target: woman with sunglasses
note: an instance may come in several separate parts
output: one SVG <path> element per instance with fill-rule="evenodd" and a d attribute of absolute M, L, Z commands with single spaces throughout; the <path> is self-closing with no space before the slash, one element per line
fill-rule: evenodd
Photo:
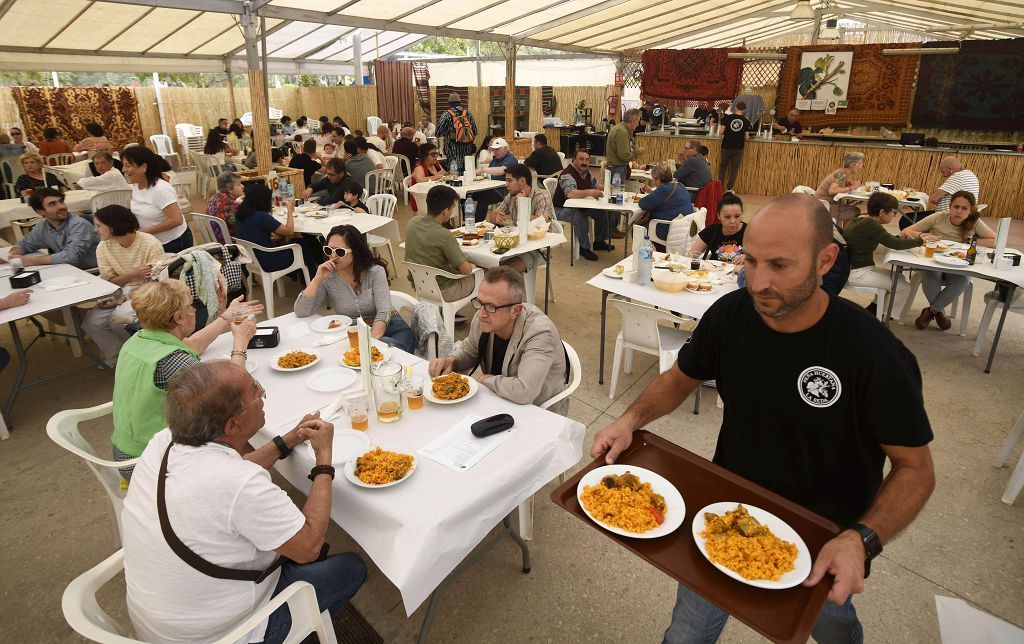
<path fill-rule="evenodd" d="M 324 251 L 328 259 L 320 265 L 308 286 L 299 294 L 294 307 L 296 317 L 306 317 L 318 310 L 329 297 L 331 309 L 337 314 L 362 319 L 371 326 L 372 337 L 411 353 L 414 347 L 414 337 L 411 329 L 397 312 L 393 311 L 385 261 L 372 255 L 363 234 L 352 225 L 335 226 L 329 233 Z"/>
<path fill-rule="evenodd" d="M 432 143 L 425 143 L 420 146 L 419 153 L 420 161 L 414 166 L 411 178 L 411 185 L 427 181 L 437 181 L 445 179 L 447 176 L 443 167 L 438 160 L 438 149 L 436 144 Z M 413 212 L 418 212 L 416 200 L 412 200 L 411 204 Z"/>

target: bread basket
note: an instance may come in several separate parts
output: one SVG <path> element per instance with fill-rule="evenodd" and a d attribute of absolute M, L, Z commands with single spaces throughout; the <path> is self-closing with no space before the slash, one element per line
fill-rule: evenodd
<path fill-rule="evenodd" d="M 520 240 L 518 228 L 513 227 L 504 227 L 495 231 L 493 235 L 493 240 L 496 247 L 508 249 L 514 248 L 518 245 Z"/>
<path fill-rule="evenodd" d="M 692 281 L 693 278 L 689 277 L 684 274 L 665 270 L 654 270 L 652 277 L 654 285 L 658 290 L 669 292 L 680 292 L 685 289 L 687 282 Z"/>

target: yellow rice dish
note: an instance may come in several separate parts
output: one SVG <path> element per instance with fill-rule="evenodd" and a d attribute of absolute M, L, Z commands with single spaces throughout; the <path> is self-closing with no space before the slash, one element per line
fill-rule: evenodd
<path fill-rule="evenodd" d="M 343 363 L 348 366 L 356 367 L 360 366 L 360 358 L 358 349 L 350 349 L 343 354 Z M 371 361 L 374 363 L 384 360 L 384 354 L 375 346 L 371 346 Z"/>
<path fill-rule="evenodd" d="M 382 450 L 379 446 L 357 458 L 355 473 L 359 480 L 369 485 L 381 485 L 391 483 L 405 477 L 413 467 L 415 457 L 411 455 Z"/>
<path fill-rule="evenodd" d="M 467 396 L 470 392 L 470 387 L 468 383 L 468 379 L 461 375 L 456 373 L 451 373 L 437 377 L 432 380 L 432 392 L 435 397 L 440 400 L 457 400 Z"/>
<path fill-rule="evenodd" d="M 650 483 L 640 481 L 637 476 L 627 471 L 622 475 L 609 475 L 602 478 L 601 484 L 594 486 L 585 486 L 581 501 L 584 507 L 594 519 L 608 525 L 628 532 L 642 533 L 657 527 L 664 522 L 666 507 L 664 498 L 652 490 Z"/>
<path fill-rule="evenodd" d="M 737 508 L 720 516 L 710 512 L 704 513 L 705 528 L 701 533 L 709 559 L 736 572 L 747 579 L 776 581 L 784 574 L 794 569 L 794 564 L 797 557 L 797 547 L 792 543 L 784 541 L 773 534 L 769 528 L 750 516 L 746 508 L 739 504 Z"/>

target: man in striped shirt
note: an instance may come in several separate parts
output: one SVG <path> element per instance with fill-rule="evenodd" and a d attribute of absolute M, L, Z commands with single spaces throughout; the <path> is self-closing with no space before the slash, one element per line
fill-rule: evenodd
<path fill-rule="evenodd" d="M 980 185 L 977 176 L 969 170 L 965 169 L 959 159 L 953 156 L 949 156 L 942 159 L 939 166 L 939 170 L 944 179 L 942 185 L 929 194 L 929 201 L 934 207 L 936 212 L 949 210 L 951 195 L 959 191 L 969 191 L 978 199 L 980 190 Z"/>

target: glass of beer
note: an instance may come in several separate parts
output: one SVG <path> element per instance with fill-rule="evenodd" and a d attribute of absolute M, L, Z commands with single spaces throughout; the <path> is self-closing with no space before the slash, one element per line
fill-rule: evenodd
<path fill-rule="evenodd" d="M 364 391 L 355 391 L 347 394 L 345 399 L 351 423 L 353 429 L 364 431 L 368 430 L 368 416 L 369 402 L 368 397 Z"/>
<path fill-rule="evenodd" d="M 929 241 L 925 243 L 924 256 L 927 258 L 933 258 L 934 254 L 937 247 L 937 242 L 933 241 Z"/>
<path fill-rule="evenodd" d="M 420 409 L 423 405 L 424 379 L 422 376 L 416 376 L 414 375 L 407 378 L 404 384 L 406 400 L 408 409 Z"/>
<path fill-rule="evenodd" d="M 351 325 L 353 326 L 348 327 L 347 332 L 349 343 L 351 349 L 358 349 L 358 327 L 355 325 Z"/>
<path fill-rule="evenodd" d="M 398 422 L 401 418 L 404 405 L 403 370 L 399 363 L 392 361 L 382 361 L 371 366 L 372 384 L 378 420 L 383 423 L 391 423 Z"/>

